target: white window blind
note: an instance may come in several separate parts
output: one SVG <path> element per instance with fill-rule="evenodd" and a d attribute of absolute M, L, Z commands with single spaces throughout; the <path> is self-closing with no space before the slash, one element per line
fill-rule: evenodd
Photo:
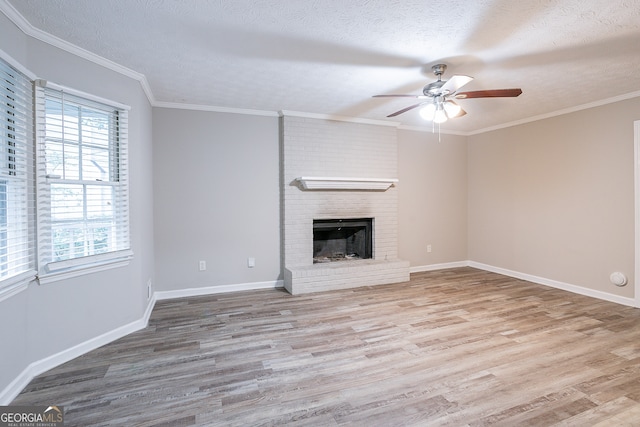
<path fill-rule="evenodd" d="M 33 143 L 33 86 L 31 80 L 0 59 L 0 122 L 2 129 L 0 133 L 0 290 L 6 289 L 16 283 L 16 279 L 24 279 L 24 276 L 35 276 L 35 213 Z"/>
<path fill-rule="evenodd" d="M 120 257 L 130 248 L 127 140 L 127 114 L 126 110 L 50 88 L 38 88 L 36 104 L 38 121 L 38 223 L 40 270 L 44 273 L 102 262 Z"/>

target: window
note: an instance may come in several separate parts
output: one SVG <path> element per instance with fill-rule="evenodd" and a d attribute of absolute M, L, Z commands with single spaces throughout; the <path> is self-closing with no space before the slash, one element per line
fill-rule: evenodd
<path fill-rule="evenodd" d="M 35 276 L 35 220 L 33 150 L 33 130 L 32 121 L 33 86 L 30 79 L 0 59 L 0 246 L 0 290 L 6 290 L 16 283 L 17 279 Z"/>
<path fill-rule="evenodd" d="M 41 283 L 77 275 L 81 272 L 102 270 L 127 263 L 131 256 L 129 230 L 128 156 L 127 146 L 128 107 L 38 80 L 9 57 L 3 56 L 0 60 L 0 301 L 26 288 L 28 283 L 37 277 Z"/>
<path fill-rule="evenodd" d="M 41 278 L 48 273 L 102 263 L 129 256 L 128 192 L 127 169 L 127 110 L 47 87 L 38 89 L 38 115 L 39 125 L 38 166 L 39 251 Z"/>

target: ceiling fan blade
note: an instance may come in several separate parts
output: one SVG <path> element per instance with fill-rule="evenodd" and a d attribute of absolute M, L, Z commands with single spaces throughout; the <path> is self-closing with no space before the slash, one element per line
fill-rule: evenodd
<path fill-rule="evenodd" d="M 464 75 L 455 75 L 448 79 L 441 88 L 441 92 L 450 94 L 455 92 L 468 83 L 473 80 L 473 77 L 468 76 Z"/>
<path fill-rule="evenodd" d="M 416 98 L 421 99 L 428 98 L 427 96 L 423 95 L 418 95 L 398 94 L 384 94 L 382 95 L 375 95 L 372 97 L 403 97 Z"/>
<path fill-rule="evenodd" d="M 387 116 L 388 117 L 394 117 L 404 113 L 420 106 L 426 103 L 431 102 L 429 101 L 425 101 L 427 102 L 422 102 L 405 108 L 395 112 Z"/>
<path fill-rule="evenodd" d="M 514 88 L 512 89 L 502 89 L 486 90 L 472 91 L 456 93 L 455 96 L 456 99 L 481 98 L 500 97 L 515 97 L 519 96 L 523 91 L 519 88 Z"/>

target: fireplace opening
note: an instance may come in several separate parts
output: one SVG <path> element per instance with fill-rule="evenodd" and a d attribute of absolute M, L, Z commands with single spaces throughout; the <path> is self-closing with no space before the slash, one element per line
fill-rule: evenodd
<path fill-rule="evenodd" d="M 363 259 L 372 259 L 372 248 L 373 218 L 361 218 L 359 219 L 325 219 L 313 221 L 313 263 L 319 263 Z"/>

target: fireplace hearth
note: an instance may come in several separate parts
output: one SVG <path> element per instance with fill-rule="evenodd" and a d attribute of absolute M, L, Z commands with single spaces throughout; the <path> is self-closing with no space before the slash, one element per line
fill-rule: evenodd
<path fill-rule="evenodd" d="M 341 261 L 346 261 L 372 258 L 373 224 L 373 218 L 360 218 L 356 219 L 322 219 L 313 221 L 313 264 Z"/>

